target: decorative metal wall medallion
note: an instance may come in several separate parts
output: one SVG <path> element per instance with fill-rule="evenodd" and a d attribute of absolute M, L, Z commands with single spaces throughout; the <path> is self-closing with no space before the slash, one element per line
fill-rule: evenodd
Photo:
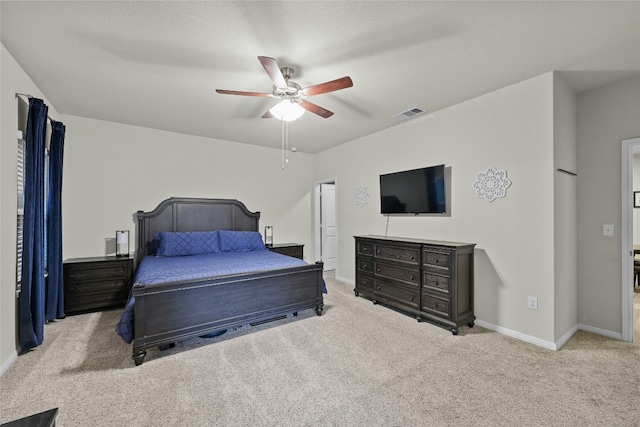
<path fill-rule="evenodd" d="M 506 176 L 506 170 L 498 170 L 494 168 L 488 168 L 486 171 L 478 173 L 477 177 L 473 184 L 474 189 L 478 198 L 483 198 L 491 202 L 497 198 L 505 197 L 507 188 L 511 185 L 511 181 Z"/>
<path fill-rule="evenodd" d="M 361 185 L 360 187 L 356 189 L 355 194 L 355 200 L 357 205 L 361 207 L 362 207 L 368 203 L 369 195 L 365 186 Z"/>

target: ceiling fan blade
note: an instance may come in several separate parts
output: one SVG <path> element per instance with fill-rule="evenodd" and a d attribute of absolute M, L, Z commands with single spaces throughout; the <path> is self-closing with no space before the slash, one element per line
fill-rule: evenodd
<path fill-rule="evenodd" d="M 324 118 L 328 118 L 332 116 L 334 113 L 308 101 L 302 101 L 298 104 L 308 111 L 318 115 Z"/>
<path fill-rule="evenodd" d="M 350 76 L 346 76 L 341 78 L 331 81 L 311 86 L 303 89 L 304 95 L 309 96 L 316 95 L 330 92 L 354 86 Z"/>
<path fill-rule="evenodd" d="M 280 89 L 286 89 L 288 86 L 286 81 L 275 59 L 270 57 L 262 56 L 257 56 L 260 62 L 269 76 L 276 87 Z"/>
<path fill-rule="evenodd" d="M 216 89 L 216 92 L 220 94 L 239 95 L 245 96 L 264 97 L 268 97 L 272 94 L 255 92 L 238 91 L 230 90 Z"/>
<path fill-rule="evenodd" d="M 263 115 L 263 116 L 260 117 L 262 118 L 272 118 L 274 117 L 270 111 L 271 110 L 267 110 Z"/>

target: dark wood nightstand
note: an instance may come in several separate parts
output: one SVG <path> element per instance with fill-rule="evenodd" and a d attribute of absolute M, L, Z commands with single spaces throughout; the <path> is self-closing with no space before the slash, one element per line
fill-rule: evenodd
<path fill-rule="evenodd" d="M 270 246 L 266 246 L 269 250 L 275 252 L 285 255 L 298 258 L 303 260 L 303 246 L 305 245 L 294 243 L 285 243 L 281 244 L 274 244 Z"/>
<path fill-rule="evenodd" d="M 133 259 L 128 257 L 102 256 L 104 257 L 76 258 L 65 260 L 63 264 L 65 293 L 65 314 L 73 314 L 83 312 L 100 310 L 113 307 L 124 306 L 129 295 L 132 283 Z"/>

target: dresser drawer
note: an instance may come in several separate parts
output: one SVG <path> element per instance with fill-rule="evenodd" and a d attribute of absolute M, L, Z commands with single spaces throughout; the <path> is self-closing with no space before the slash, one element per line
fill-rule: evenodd
<path fill-rule="evenodd" d="M 126 276 L 128 268 L 127 264 L 123 263 L 100 263 L 95 265 L 87 264 L 80 264 L 68 268 L 68 279 L 72 281 L 81 281 L 98 278 L 121 277 Z"/>
<path fill-rule="evenodd" d="M 423 287 L 433 290 L 443 292 L 450 293 L 450 280 L 449 276 L 439 275 L 428 273 L 424 273 L 423 283 Z"/>
<path fill-rule="evenodd" d="M 419 246 L 414 247 L 392 246 L 393 245 L 375 244 L 375 254 L 376 258 L 384 259 L 403 262 L 415 265 L 419 265 L 420 259 L 420 251 Z"/>
<path fill-rule="evenodd" d="M 373 243 L 366 242 L 362 242 L 358 241 L 356 244 L 356 254 L 359 255 L 368 255 L 372 256 L 374 253 L 374 247 Z"/>
<path fill-rule="evenodd" d="M 427 313 L 430 313 L 437 316 L 448 319 L 451 317 L 451 300 L 444 296 L 438 296 L 428 293 L 423 292 L 422 295 L 421 310 Z"/>
<path fill-rule="evenodd" d="M 69 311 L 83 311 L 99 309 L 108 307 L 124 305 L 128 296 L 126 291 L 121 291 L 119 292 L 102 293 L 87 295 L 65 295 L 65 306 L 70 307 Z"/>
<path fill-rule="evenodd" d="M 67 295 L 78 295 L 111 292 L 117 292 L 121 291 L 128 292 L 127 286 L 128 288 L 129 281 L 125 278 L 115 278 L 106 280 L 73 281 L 65 286 L 65 291 Z"/>
<path fill-rule="evenodd" d="M 374 271 L 374 264 L 373 259 L 369 258 L 359 258 L 361 257 L 357 258 L 357 270 L 360 272 L 373 273 Z"/>
<path fill-rule="evenodd" d="M 419 269 L 412 269 L 404 268 L 381 262 L 375 262 L 375 275 L 386 277 L 390 279 L 403 281 L 416 287 L 420 285 L 420 274 Z"/>
<path fill-rule="evenodd" d="M 268 247 L 269 250 L 284 255 L 301 259 L 303 259 L 303 245 L 295 244 L 278 244 L 280 245 L 275 245 Z"/>
<path fill-rule="evenodd" d="M 374 288 L 374 292 L 376 296 L 380 297 L 381 301 L 383 298 L 392 300 L 395 302 L 419 311 L 419 289 L 413 289 L 398 285 L 394 283 L 381 280 L 375 279 Z"/>
<path fill-rule="evenodd" d="M 432 267 L 440 269 L 444 269 L 449 270 L 451 263 L 451 252 L 436 252 L 429 250 L 425 250 L 423 254 L 424 258 L 424 264 L 427 268 Z"/>
<path fill-rule="evenodd" d="M 374 281 L 372 277 L 366 275 L 362 275 L 358 274 L 356 280 L 356 289 L 365 292 L 369 292 L 373 291 L 373 287 Z"/>

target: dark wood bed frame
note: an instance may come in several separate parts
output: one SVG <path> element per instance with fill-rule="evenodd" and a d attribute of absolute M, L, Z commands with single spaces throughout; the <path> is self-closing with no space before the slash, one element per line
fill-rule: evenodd
<path fill-rule="evenodd" d="M 323 263 L 317 262 L 312 265 L 242 274 L 229 275 L 191 281 L 179 281 L 148 286 L 134 283 L 131 294 L 135 297 L 133 356 L 136 366 L 142 363 L 148 349 L 168 345 L 192 337 L 200 336 L 226 329 L 264 321 L 311 308 L 320 316 L 323 310 L 322 277 Z M 152 250 L 152 241 L 156 233 L 164 231 L 206 231 L 221 230 L 258 231 L 260 212 L 250 212 L 242 202 L 229 199 L 171 198 L 160 203 L 152 212 L 137 211 L 135 265 L 145 256 L 150 255 Z"/>

